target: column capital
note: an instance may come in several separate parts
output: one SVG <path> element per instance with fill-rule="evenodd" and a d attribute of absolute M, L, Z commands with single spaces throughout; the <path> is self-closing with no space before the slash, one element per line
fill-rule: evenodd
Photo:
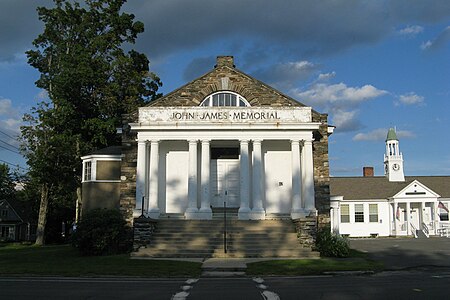
<path fill-rule="evenodd" d="M 159 144 L 160 142 L 160 140 L 150 140 L 150 144 Z"/>
<path fill-rule="evenodd" d="M 300 140 L 294 139 L 296 140 L 293 139 L 289 141 L 292 143 L 290 144 L 300 144 Z"/>
<path fill-rule="evenodd" d="M 203 144 L 210 144 L 211 140 L 207 139 L 202 139 L 201 142 Z"/>
<path fill-rule="evenodd" d="M 198 139 L 189 139 L 188 142 L 190 144 L 197 144 L 198 143 Z"/>
<path fill-rule="evenodd" d="M 301 141 L 304 143 L 302 144 L 307 145 L 311 145 L 313 141 L 314 140 L 305 139 Z"/>
<path fill-rule="evenodd" d="M 262 143 L 262 139 L 254 139 L 252 140 L 253 144 L 261 144 Z"/>
<path fill-rule="evenodd" d="M 248 144 L 250 140 L 248 139 L 241 139 L 239 140 L 240 144 L 246 144 L 244 143 Z"/>

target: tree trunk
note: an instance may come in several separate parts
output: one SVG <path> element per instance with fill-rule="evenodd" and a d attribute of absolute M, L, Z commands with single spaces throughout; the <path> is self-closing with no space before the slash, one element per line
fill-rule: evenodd
<path fill-rule="evenodd" d="M 75 223 L 78 223 L 80 219 L 82 206 L 82 193 L 81 188 L 82 187 L 78 186 L 76 192 L 77 196 L 76 205 L 76 210 Z"/>
<path fill-rule="evenodd" d="M 47 220 L 48 204 L 48 185 L 46 184 L 42 184 L 41 189 L 41 197 L 39 213 L 38 220 L 38 224 L 36 234 L 36 239 L 35 244 L 38 245 L 44 245 L 45 243 L 45 229 Z"/>

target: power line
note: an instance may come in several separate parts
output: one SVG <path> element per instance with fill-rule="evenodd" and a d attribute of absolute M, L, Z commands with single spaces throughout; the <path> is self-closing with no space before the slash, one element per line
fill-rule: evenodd
<path fill-rule="evenodd" d="M 0 129 L 0 133 L 1 133 L 15 140 L 19 139 L 16 137 L 14 137 L 1 130 Z"/>
<path fill-rule="evenodd" d="M 8 146 L 12 147 L 17 150 L 21 150 L 19 148 L 9 143 L 2 140 L 0 140 L 0 142 L 1 142 L 8 145 Z"/>
<path fill-rule="evenodd" d="M 0 144 L 0 148 L 2 148 L 6 150 L 10 151 L 19 155 L 20 155 L 22 154 L 18 152 L 5 147 L 1 145 Z"/>
<path fill-rule="evenodd" d="M 2 162 L 15 167 L 20 168 L 18 169 L 29 170 L 26 168 L 24 168 L 18 165 L 19 164 L 14 164 L 1 159 L 0 158 L 0 162 Z"/>

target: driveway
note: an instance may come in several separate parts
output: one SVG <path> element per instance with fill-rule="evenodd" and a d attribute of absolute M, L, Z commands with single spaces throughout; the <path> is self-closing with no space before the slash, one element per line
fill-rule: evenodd
<path fill-rule="evenodd" d="M 450 238 L 431 238 L 421 238 L 417 239 L 411 238 L 394 238 L 350 239 L 350 244 L 352 248 L 365 252 L 368 252 L 370 257 L 374 259 L 384 261 L 386 269 L 395 270 L 408 268 L 427 267 L 450 267 Z"/>

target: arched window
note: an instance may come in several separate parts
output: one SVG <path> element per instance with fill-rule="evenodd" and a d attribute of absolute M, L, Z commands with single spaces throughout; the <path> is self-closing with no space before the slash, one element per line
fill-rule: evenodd
<path fill-rule="evenodd" d="M 218 92 L 208 96 L 201 102 L 200 106 L 204 106 L 225 107 L 241 107 L 250 106 L 250 105 L 247 100 L 238 94 L 237 93 L 229 92 Z"/>

